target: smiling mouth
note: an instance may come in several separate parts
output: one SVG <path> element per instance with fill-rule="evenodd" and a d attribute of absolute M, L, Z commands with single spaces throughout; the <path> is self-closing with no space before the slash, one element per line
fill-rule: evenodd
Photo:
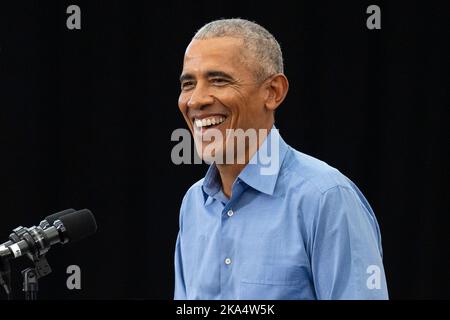
<path fill-rule="evenodd" d="M 199 130 L 203 132 L 211 128 L 213 128 L 217 127 L 227 119 L 227 117 L 225 116 L 219 115 L 217 116 L 212 116 L 201 119 L 198 119 L 194 118 L 193 121 L 195 129 Z"/>

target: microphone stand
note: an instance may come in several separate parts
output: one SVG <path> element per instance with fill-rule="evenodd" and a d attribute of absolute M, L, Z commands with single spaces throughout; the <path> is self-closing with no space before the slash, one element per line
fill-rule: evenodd
<path fill-rule="evenodd" d="M 7 296 L 7 300 L 11 300 L 11 280 L 10 267 L 10 263 L 8 259 L 0 256 L 0 286 L 4 289 Z"/>
<path fill-rule="evenodd" d="M 37 300 L 37 296 L 39 288 L 38 281 L 41 278 L 47 275 L 52 271 L 50 266 L 45 256 L 46 255 L 40 256 L 35 255 L 30 257 L 34 264 L 34 267 L 24 269 L 21 273 L 23 278 L 23 290 L 25 294 L 25 300 Z"/>

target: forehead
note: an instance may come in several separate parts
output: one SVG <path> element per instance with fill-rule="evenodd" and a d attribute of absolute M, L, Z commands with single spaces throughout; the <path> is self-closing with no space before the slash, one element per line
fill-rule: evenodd
<path fill-rule="evenodd" d="M 241 39 L 229 37 L 221 37 L 219 38 L 215 38 L 200 40 L 193 40 L 186 49 L 183 66 L 183 71 L 192 73 L 204 71 L 206 69 L 218 69 L 231 71 L 235 70 L 236 71 L 242 67 L 242 61 L 243 55 L 242 51 L 243 40 Z"/>

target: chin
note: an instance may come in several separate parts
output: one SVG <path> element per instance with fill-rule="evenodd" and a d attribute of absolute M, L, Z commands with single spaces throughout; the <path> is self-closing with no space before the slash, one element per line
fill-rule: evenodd
<path fill-rule="evenodd" d="M 207 163 L 210 164 L 214 162 L 221 164 L 225 162 L 225 159 L 223 150 L 223 146 L 219 145 L 219 146 L 212 144 L 203 144 L 201 149 L 200 150 L 197 146 L 199 145 L 196 145 L 196 150 L 198 155 L 201 155 L 200 158 Z"/>

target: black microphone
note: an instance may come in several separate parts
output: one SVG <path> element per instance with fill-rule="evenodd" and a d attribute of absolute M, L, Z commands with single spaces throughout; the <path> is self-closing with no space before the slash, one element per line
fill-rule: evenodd
<path fill-rule="evenodd" d="M 65 215 L 77 211 L 71 208 L 50 215 L 40 222 L 39 226 L 43 229 L 45 229 L 53 225 L 53 223 L 61 217 Z M 28 232 L 28 229 L 24 227 L 20 226 L 19 227 L 13 230 L 9 237 L 10 240 L 2 244 L 0 244 L 0 250 L 4 247 L 8 247 L 13 244 L 22 240 L 22 237 L 24 233 Z"/>
<path fill-rule="evenodd" d="M 91 235 L 95 233 L 97 229 L 96 221 L 92 213 L 87 209 L 68 213 L 61 215 L 60 213 L 47 217 L 51 222 L 53 219 L 53 224 L 45 227 L 39 226 L 34 226 L 30 228 L 23 228 L 27 231 L 22 233 L 20 241 L 15 241 L 11 244 L 7 245 L 0 245 L 0 258 L 17 258 L 26 254 L 32 257 L 40 257 L 46 254 L 51 246 L 58 243 L 64 244 L 70 242 L 75 242 Z"/>
<path fill-rule="evenodd" d="M 70 208 L 50 215 L 40 222 L 39 226 L 40 226 L 44 229 L 53 225 L 55 221 L 59 219 L 61 217 L 70 213 L 76 212 L 77 211 L 72 208 Z"/>

